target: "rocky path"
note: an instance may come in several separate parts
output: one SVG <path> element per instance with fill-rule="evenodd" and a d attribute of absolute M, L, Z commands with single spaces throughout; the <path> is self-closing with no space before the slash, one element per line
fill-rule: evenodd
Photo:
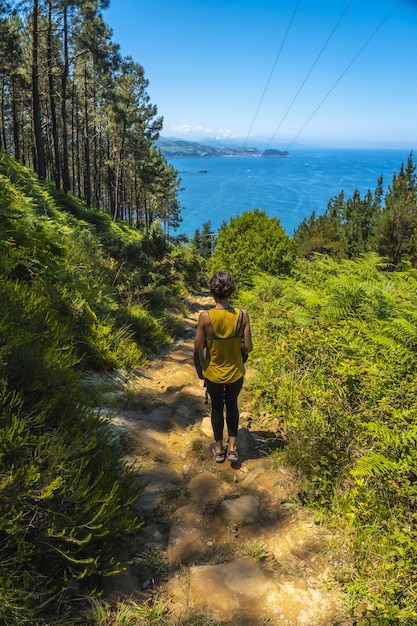
<path fill-rule="evenodd" d="M 172 626 L 195 624 L 245 626 L 277 625 L 284 626 L 327 626 L 354 624 L 344 615 L 342 594 L 337 582 L 338 563 L 332 555 L 332 534 L 318 523 L 313 514 L 296 506 L 294 478 L 288 469 L 276 466 L 268 454 L 268 434 L 257 430 L 244 404 L 244 394 L 240 403 L 241 423 L 238 440 L 239 463 L 216 464 L 210 450 L 212 439 L 209 409 L 201 382 L 196 376 L 193 365 L 193 340 L 198 310 L 211 305 L 211 299 L 200 297 L 189 303 L 191 312 L 186 322 L 185 336 L 170 353 L 151 362 L 128 381 L 120 377 L 107 397 L 115 432 L 126 440 L 130 449 L 129 460 L 135 463 L 148 483 L 139 505 L 145 526 L 134 547 L 137 557 L 127 571 L 108 581 L 106 594 L 113 599 L 133 598 L 137 603 L 165 605 L 166 622 Z"/>

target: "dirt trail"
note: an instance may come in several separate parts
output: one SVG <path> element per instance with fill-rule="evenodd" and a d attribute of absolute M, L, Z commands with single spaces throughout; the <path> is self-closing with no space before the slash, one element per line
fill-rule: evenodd
<path fill-rule="evenodd" d="M 189 301 L 190 312 L 183 339 L 168 353 L 150 362 L 132 378 L 113 380 L 113 387 L 107 398 L 115 432 L 129 442 L 129 461 L 135 462 L 148 483 L 139 504 L 145 525 L 135 545 L 137 557 L 127 571 L 106 582 L 108 597 L 115 599 L 133 598 L 138 602 L 154 602 L 166 605 L 166 619 L 171 626 L 202 624 L 240 626 L 260 626 L 266 624 L 285 626 L 329 626 L 354 624 L 343 611 L 343 596 L 337 581 L 338 564 L 332 550 L 333 537 L 329 531 L 317 522 L 314 514 L 297 506 L 294 496 L 296 488 L 291 471 L 282 467 L 276 467 L 268 454 L 268 434 L 259 430 L 244 405 L 244 393 L 240 402 L 241 418 L 238 440 L 239 462 L 216 464 L 210 451 L 212 436 L 209 411 L 201 381 L 196 376 L 193 365 L 193 340 L 198 311 L 211 306 L 211 298 L 201 296 Z"/>

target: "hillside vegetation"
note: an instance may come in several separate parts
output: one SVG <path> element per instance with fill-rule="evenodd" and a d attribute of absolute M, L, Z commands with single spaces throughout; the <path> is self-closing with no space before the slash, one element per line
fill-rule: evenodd
<path fill-rule="evenodd" d="M 173 249 L 155 223 L 148 237 L 125 225 L 114 223 L 106 214 L 85 208 L 80 202 L 38 182 L 36 175 L 3 154 L 0 159 L 0 401 L 2 420 L 0 432 L 0 531 L 1 543 L 0 594 L 0 621 L 5 624 L 32 624 L 50 610 L 56 613 L 58 600 L 64 611 L 77 589 L 74 581 L 89 581 L 93 575 L 117 572 L 127 560 L 125 537 L 141 528 L 140 513 L 134 505 L 142 489 L 140 478 L 122 462 L 124 451 L 116 446 L 106 422 L 92 408 L 93 399 L 80 384 L 84 370 L 129 369 L 143 364 L 147 354 L 168 346 L 177 332 L 181 332 L 182 296 L 185 284 L 200 285 L 199 260 L 179 244 Z"/>
<path fill-rule="evenodd" d="M 304 220 L 290 241 L 278 221 L 257 210 L 240 215 L 221 227 L 209 263 L 210 270 L 230 269 L 245 290 L 239 293 L 239 303 L 251 312 L 255 348 L 250 360 L 255 373 L 251 378 L 252 411 L 276 437 L 277 461 L 295 467 L 302 483 L 298 502 L 319 508 L 327 521 L 341 531 L 341 544 L 335 548 L 340 558 L 340 580 L 346 589 L 348 602 L 363 624 L 383 626 L 398 624 L 410 626 L 417 623 L 417 558 L 416 444 L 417 440 L 416 372 L 417 322 L 417 254 L 415 228 L 417 217 L 417 182 L 411 154 L 406 165 L 402 164 L 384 196 L 381 179 L 375 191 L 361 198 L 358 191 L 349 199 L 342 194 L 330 200 L 325 214 Z"/>
<path fill-rule="evenodd" d="M 416 394 L 417 296 L 417 275 L 415 270 L 387 272 L 386 264 L 373 253 L 358 260 L 335 261 L 323 256 L 297 263 L 290 278 L 258 277 L 257 286 L 245 299 L 252 316 L 256 341 L 255 362 L 256 375 L 252 382 L 253 403 L 264 422 L 282 443 L 283 451 L 277 454 L 277 461 L 296 467 L 303 483 L 299 501 L 321 509 L 345 539 L 340 551 L 340 576 L 353 608 L 362 602 L 367 624 L 415 624 L 417 617 L 416 595 L 416 486 L 417 398 Z"/>
<path fill-rule="evenodd" d="M 406 164 L 402 164 L 384 193 L 382 178 L 363 198 L 357 190 L 349 199 L 342 193 L 330 200 L 324 214 L 303 220 L 291 241 L 277 220 L 256 209 L 232 218 L 218 230 L 213 253 L 205 251 L 210 272 L 228 269 L 244 289 L 239 292 L 239 304 L 248 308 L 252 321 L 255 348 L 249 360 L 255 372 L 251 378 L 252 412 L 276 438 L 276 463 L 291 464 L 297 471 L 301 481 L 299 503 L 318 508 L 325 520 L 339 530 L 340 544 L 334 547 L 340 563 L 340 580 L 346 591 L 346 598 L 359 623 L 371 626 L 414 626 L 417 622 L 417 583 L 416 552 L 417 538 L 416 461 L 417 423 L 416 419 L 417 273 L 417 178 L 411 153 Z M 199 232 L 200 251 L 205 252 Z"/>
<path fill-rule="evenodd" d="M 213 253 L 198 238 L 189 244 L 170 243 L 157 220 L 146 235 L 52 187 L 5 154 L 0 157 L 0 205 L 1 413 L 0 474 L 2 482 L 0 516 L 2 550 L 0 618 L 6 625 L 72 623 L 73 600 L 88 591 L 96 576 L 121 570 L 129 558 L 125 538 L 141 529 L 141 515 L 135 503 L 143 488 L 140 477 L 122 461 L 124 453 L 114 442 L 107 422 L 93 409 L 94 399 L 82 384 L 84 371 L 121 369 L 127 372 L 145 362 L 147 355 L 169 346 L 182 327 L 183 297 L 206 282 L 206 270 L 230 269 L 242 287 L 238 303 L 249 308 L 256 346 L 251 358 L 252 375 L 250 390 L 253 414 L 278 441 L 276 461 L 294 466 L 302 482 L 298 504 L 316 507 L 344 538 L 340 547 L 340 578 L 352 608 L 363 606 L 362 624 L 411 625 L 417 620 L 415 452 L 417 437 L 415 380 L 417 333 L 417 278 L 411 245 L 402 245 L 407 254 L 397 267 L 371 250 L 352 259 L 314 253 L 307 258 L 297 257 L 297 242 L 288 237 L 278 221 L 257 210 L 232 219 L 219 230 Z M 397 185 L 393 184 L 387 197 L 388 209 Z M 349 221 L 341 222 L 341 240 Z M 414 188 L 410 183 L 407 197 L 413 196 Z"/>
<path fill-rule="evenodd" d="M 411 153 L 385 192 L 381 178 L 372 192 L 332 197 L 323 213 L 305 218 L 291 240 L 277 220 L 254 208 L 222 225 L 214 237 L 208 220 L 188 245 L 171 236 L 182 220 L 178 196 L 181 181 L 157 144 L 163 121 L 150 101 L 143 67 L 121 53 L 102 17 L 109 0 L 93 0 L 86 2 L 0 3 L 0 378 L 0 622 L 8 626 L 58 626 L 80 624 L 80 600 L 97 587 L 101 576 L 122 570 L 128 560 L 129 537 L 141 530 L 141 513 L 136 502 L 144 487 L 138 474 L 124 463 L 124 452 L 114 440 L 108 422 L 96 411 L 94 393 L 84 385 L 86 372 L 121 370 L 127 374 L 181 335 L 184 296 L 206 283 L 207 271 L 230 270 L 240 287 L 239 304 L 248 308 L 253 326 L 255 350 L 250 356 L 252 416 L 275 436 L 276 462 L 293 464 L 302 483 L 297 504 L 316 507 L 326 521 L 337 526 L 342 544 L 334 547 L 340 561 L 340 578 L 357 623 L 373 626 L 414 626 L 417 622 L 417 425 L 416 421 L 417 287 L 417 177 Z"/>

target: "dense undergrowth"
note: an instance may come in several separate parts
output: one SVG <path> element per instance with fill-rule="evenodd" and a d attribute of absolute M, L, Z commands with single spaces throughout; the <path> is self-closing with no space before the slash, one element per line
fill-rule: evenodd
<path fill-rule="evenodd" d="M 139 476 L 123 462 L 124 451 L 114 442 L 108 423 L 94 410 L 81 381 L 84 370 L 130 369 L 142 365 L 147 355 L 169 345 L 182 328 L 184 285 L 200 285 L 200 262 L 189 248 L 169 244 L 156 223 L 147 237 L 126 225 L 114 223 L 103 213 L 87 209 L 77 201 L 39 183 L 30 171 L 4 155 L 0 158 L 0 476 L 0 622 L 9 625 L 67 623 L 82 583 L 87 589 L 95 577 L 121 570 L 128 558 L 126 536 L 139 531 L 142 523 L 136 500 L 144 488 Z"/>
<path fill-rule="evenodd" d="M 144 363 L 147 355 L 168 346 L 182 328 L 183 296 L 205 282 L 203 262 L 194 245 L 170 244 L 156 221 L 146 236 L 40 183 L 30 171 L 3 155 L 0 159 L 0 622 L 8 625 L 75 624 L 80 611 L 77 604 L 102 576 L 122 569 L 128 559 L 128 536 L 140 532 L 142 515 L 135 502 L 144 488 L 139 475 L 123 463 L 124 452 L 114 441 L 107 421 L 96 412 L 82 379 L 86 370 L 132 369 Z M 246 275 L 236 276 L 248 289 L 239 293 L 239 305 L 249 308 L 254 335 L 250 392 L 254 410 L 284 444 L 276 460 L 294 465 L 302 483 L 300 502 L 319 508 L 339 530 L 340 577 L 353 611 L 363 611 L 358 624 L 411 626 L 417 623 L 416 508 L 417 399 L 415 373 L 417 362 L 417 271 L 411 267 L 396 271 L 373 252 L 349 261 L 316 254 L 309 259 L 294 259 L 293 243 L 274 222 L 267 231 L 279 246 L 281 275 L 258 274 L 256 245 L 266 247 L 262 238 L 255 238 L 234 220 L 233 245 L 246 249 Z M 210 260 L 210 270 L 228 269 L 226 244 Z M 241 218 L 257 232 L 267 216 L 257 211 Z M 227 243 L 228 229 L 223 227 L 220 240 Z"/>
<path fill-rule="evenodd" d="M 340 569 L 340 578 L 346 588 L 352 607 L 362 606 L 364 623 L 383 625 L 417 623 L 417 486 L 417 458 L 415 453 L 417 438 L 416 350 L 417 346 L 417 272 L 413 269 L 399 272 L 387 271 L 381 258 L 371 254 L 355 261 L 345 260 L 340 262 L 318 255 L 310 261 L 299 261 L 289 278 L 258 277 L 256 289 L 242 297 L 251 312 L 256 348 L 252 360 L 258 373 L 252 383 L 253 401 L 259 413 L 286 443 L 282 458 L 297 468 L 303 480 L 302 501 L 326 511 L 344 539 L 342 552 L 348 555 L 347 566 Z"/>

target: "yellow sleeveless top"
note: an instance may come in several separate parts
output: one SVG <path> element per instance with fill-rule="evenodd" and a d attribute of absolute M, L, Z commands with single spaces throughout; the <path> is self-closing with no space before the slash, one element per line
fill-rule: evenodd
<path fill-rule="evenodd" d="M 235 382 L 244 376 L 245 372 L 241 350 L 242 336 L 236 336 L 240 313 L 239 309 L 232 307 L 228 309 L 212 309 L 208 311 L 213 331 L 212 336 L 206 336 L 206 357 L 203 372 L 204 377 L 215 383 L 226 384 Z"/>

